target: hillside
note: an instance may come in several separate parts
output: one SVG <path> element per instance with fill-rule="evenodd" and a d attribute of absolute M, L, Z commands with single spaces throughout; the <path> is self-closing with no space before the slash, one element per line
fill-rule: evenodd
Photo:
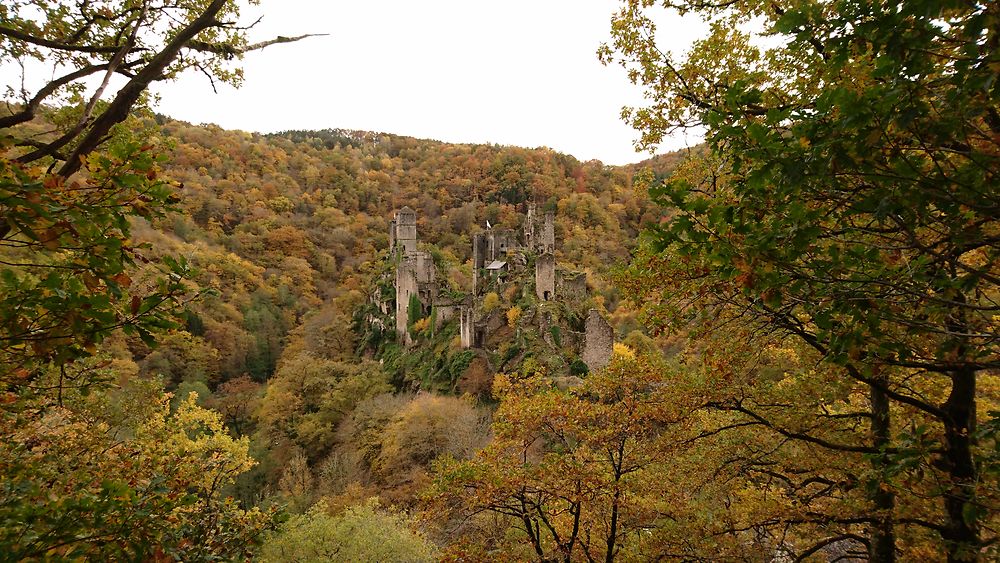
<path fill-rule="evenodd" d="M 0 4 L 0 56 L 5 82 L 0 109 L 0 561 L 91 561 L 611 562 L 618 561 L 1000 561 L 1000 58 L 1000 2 L 626 2 L 597 8 L 596 29 L 574 8 L 504 5 L 499 36 L 480 33 L 500 12 L 380 5 L 373 15 L 332 17 L 333 2 L 296 11 L 270 31 L 235 1 L 49 1 Z M 336 129 L 255 134 L 185 123 L 151 112 L 158 95 L 207 119 L 254 128 L 275 117 L 297 127 L 323 121 L 480 139 L 485 130 L 611 155 L 624 133 L 648 149 L 696 131 L 706 144 L 615 168 L 542 148 L 449 143 L 390 134 Z M 189 88 L 188 74 L 239 87 L 258 50 L 299 41 L 261 59 L 269 93 L 251 87 L 215 106 Z M 348 77 L 348 88 L 301 81 Z M 627 127 L 601 127 L 616 112 Z"/>
<path fill-rule="evenodd" d="M 364 292 L 366 266 L 388 247 L 388 224 L 393 212 L 407 204 L 417 212 L 420 239 L 436 246 L 457 268 L 456 283 L 468 283 L 461 267 L 470 260 L 472 236 L 484 229 L 487 221 L 500 228 L 517 228 L 518 214 L 530 200 L 543 210 L 555 212 L 556 260 L 586 271 L 612 312 L 619 298 L 602 277 L 610 265 L 626 261 L 642 222 L 656 219 L 644 194 L 631 188 L 632 170 L 604 166 L 599 162 L 582 162 L 551 150 L 481 145 L 457 145 L 382 134 L 333 130 L 314 132 L 295 131 L 265 136 L 161 119 L 161 135 L 172 147 L 166 173 L 180 184 L 181 212 L 139 233 L 160 252 L 186 256 L 200 272 L 199 283 L 217 292 L 192 305 L 190 328 L 204 352 L 219 359 L 205 375 L 211 386 L 246 373 L 259 382 L 272 375 L 292 329 L 320 314 L 340 320 L 326 324 L 343 326 Z M 191 373 L 174 358 L 168 372 Z M 328 351 L 334 356 L 352 347 Z M 349 336 L 342 334 L 332 340 L 340 342 Z M 163 347 L 152 355 L 166 355 Z"/>
<path fill-rule="evenodd" d="M 373 345 L 357 318 L 385 272 L 390 220 L 404 205 L 415 209 L 421 248 L 430 249 L 441 266 L 440 277 L 456 291 L 469 291 L 472 281 L 472 240 L 487 229 L 518 229 L 528 204 L 554 216 L 554 260 L 559 269 L 579 273 L 587 299 L 562 305 L 546 315 L 567 318 L 562 331 L 581 330 L 587 307 L 599 306 L 622 338 L 638 331 L 634 312 L 626 309 L 607 277 L 610 268 L 627 261 L 643 223 L 658 219 L 644 192 L 631 187 L 635 167 L 611 167 L 543 149 L 443 143 L 384 134 L 334 130 L 262 135 L 189 124 L 160 117 L 147 123 L 157 146 L 168 150 L 163 174 L 176 183 L 177 212 L 151 222 L 139 219 L 132 233 L 152 265 L 168 255 L 185 259 L 201 296 L 187 303 L 183 326 L 161 336 L 153 349 L 136 337 L 114 336 L 104 345 L 121 377 L 160 381 L 179 398 L 197 391 L 199 404 L 219 410 L 233 435 L 252 437 L 252 454 L 261 463 L 238 481 L 231 493 L 248 505 L 285 503 L 304 508 L 323 495 L 342 494 L 348 484 L 378 487 L 368 492 L 406 505 L 413 502 L 431 459 L 398 460 L 389 468 L 358 452 L 369 439 L 351 433 L 359 413 L 377 409 L 379 420 L 390 420 L 409 409 L 457 409 L 476 420 L 487 413 L 461 403 L 428 406 L 405 399 L 378 399 L 392 392 L 422 390 L 452 395 L 472 393 L 488 400 L 493 371 L 535 366 L 544 359 L 566 374 L 576 355 L 557 351 L 559 326 L 539 332 L 537 326 L 491 338 L 489 353 L 475 357 L 454 347 L 458 325 L 449 325 L 407 349 Z M 346 457 L 355 460 L 340 484 L 315 484 L 329 463 Z M 524 308 L 528 293 L 501 293 L 500 323 L 518 299 Z M 487 431 L 468 435 L 469 444 L 480 444 Z M 295 477 L 314 484 L 306 489 L 293 485 Z M 537 315 L 528 307 L 522 324 Z"/>

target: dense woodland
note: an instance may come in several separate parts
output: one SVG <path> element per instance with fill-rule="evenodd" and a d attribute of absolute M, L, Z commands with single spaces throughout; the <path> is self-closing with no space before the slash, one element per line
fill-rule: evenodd
<path fill-rule="evenodd" d="M 155 113 L 144 96 L 148 85 L 191 69 L 236 84 L 242 77 L 234 62 L 258 49 L 308 38 L 249 41 L 235 4 L 221 0 L 150 2 L 16 2 L 0 7 L 0 61 L 52 64 L 52 80 L 33 90 L 10 88 L 0 124 L 0 560 L 527 561 L 984 561 L 998 558 L 1000 447 L 1000 8 L 993 3 L 881 2 L 664 3 L 716 23 L 683 59 L 660 51 L 651 2 L 624 2 L 598 55 L 605 64 L 620 64 L 646 93 L 648 105 L 623 112 L 648 149 L 681 127 L 705 130 L 705 145 L 622 168 L 582 161 L 549 149 L 455 144 L 356 130 L 293 131 L 264 135 L 183 123 Z M 414 343 L 405 346 L 372 322 L 391 269 L 388 222 L 403 205 L 416 210 L 418 237 L 450 290 L 467 291 L 472 279 L 472 236 L 487 227 L 519 229 L 528 202 L 555 216 L 556 263 L 586 277 L 586 295 L 569 304 L 540 304 L 515 275 L 479 305 L 507 321 L 484 352 L 461 350 L 454 325 L 409 318 Z M 544 306 L 577 324 L 587 308 L 608 315 L 616 340 L 610 365 L 592 372 L 571 357 L 556 357 L 523 320 Z M 81 79 L 116 75 L 126 84 L 116 92 L 84 87 Z"/>

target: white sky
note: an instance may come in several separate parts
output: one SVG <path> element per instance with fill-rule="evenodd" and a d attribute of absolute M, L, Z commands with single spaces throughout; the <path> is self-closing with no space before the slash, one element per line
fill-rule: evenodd
<path fill-rule="evenodd" d="M 619 7 L 619 0 L 265 0 L 242 11 L 246 23 L 264 17 L 251 34 L 251 41 L 313 33 L 329 34 L 248 54 L 244 59 L 245 82 L 239 90 L 220 83 L 216 95 L 206 77 L 191 70 L 174 82 L 153 84 L 152 91 L 161 95 L 158 112 L 193 123 L 214 123 L 228 129 L 267 132 L 295 129 L 341 128 L 385 132 L 457 143 L 492 143 L 532 148 L 546 146 L 584 160 L 598 159 L 607 164 L 627 164 L 649 157 L 635 152 L 632 141 L 639 135 L 619 118 L 623 105 L 642 105 L 641 91 L 630 83 L 622 67 L 601 65 L 595 53 L 600 43 L 610 39 L 610 17 Z M 660 48 L 680 55 L 706 28 L 699 20 L 665 14 L 656 17 Z M 0 67 L 0 86 L 19 87 L 20 70 L 13 64 Z M 30 63 L 27 84 L 45 84 L 54 70 Z M 701 140 L 679 136 L 664 142 L 659 151 L 675 150 Z"/>
<path fill-rule="evenodd" d="M 163 98 L 157 111 L 192 123 L 215 123 L 227 129 L 268 132 L 292 129 L 344 128 L 384 132 L 452 142 L 483 142 L 530 147 L 547 146 L 583 160 L 599 159 L 608 164 L 633 163 L 648 156 L 635 153 L 632 142 L 639 135 L 619 119 L 621 106 L 642 103 L 640 91 L 629 83 L 621 67 L 605 67 L 596 59 L 596 47 L 610 37 L 610 16 L 619 7 L 616 0 L 263 0 L 259 6 L 244 9 L 244 17 L 264 16 L 252 35 L 256 39 L 312 33 L 331 34 L 248 54 L 243 63 L 246 79 L 239 91 L 223 85 L 216 96 L 205 76 L 190 72 L 176 82 L 154 87 Z M 665 47 L 681 52 L 700 30 L 698 23 L 663 20 L 658 35 Z M 663 145 L 662 150 L 676 149 L 698 140 L 677 138 Z"/>

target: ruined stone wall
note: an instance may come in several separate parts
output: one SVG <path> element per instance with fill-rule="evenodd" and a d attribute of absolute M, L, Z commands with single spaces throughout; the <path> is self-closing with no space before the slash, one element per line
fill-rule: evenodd
<path fill-rule="evenodd" d="M 538 251 L 542 253 L 549 253 L 554 252 L 555 248 L 554 221 L 554 214 L 550 212 L 545 215 L 544 220 L 539 233 Z"/>
<path fill-rule="evenodd" d="M 519 247 L 516 234 L 511 230 L 495 230 L 491 232 L 491 260 L 506 260 L 507 252 L 513 250 L 517 250 Z"/>
<path fill-rule="evenodd" d="M 401 257 L 397 266 L 395 283 L 396 291 L 396 330 L 397 334 L 403 342 L 409 342 L 408 326 L 408 309 L 411 296 L 419 293 L 419 288 L 414 261 L 408 257 Z"/>
<path fill-rule="evenodd" d="M 485 233 L 478 233 L 473 236 L 473 252 L 472 256 L 473 264 L 473 295 L 478 295 L 483 285 L 482 280 L 479 279 L 482 269 L 487 265 L 487 238 Z"/>
<path fill-rule="evenodd" d="M 536 223 L 536 205 L 533 203 L 529 203 L 524 223 L 523 233 L 524 245 L 527 249 L 532 250 L 534 249 L 535 241 Z"/>
<path fill-rule="evenodd" d="M 461 345 L 465 348 L 483 347 L 490 335 L 496 336 L 507 325 L 506 316 L 497 311 L 482 318 L 476 317 L 476 305 L 488 284 L 489 276 L 484 277 L 486 266 L 495 261 L 507 262 L 506 267 L 519 272 L 530 263 L 531 252 L 538 253 L 535 263 L 535 280 L 536 294 L 540 302 L 556 300 L 557 293 L 561 300 L 586 299 L 586 276 L 565 274 L 555 268 L 554 214 L 547 213 L 540 217 L 534 204 L 529 204 L 523 228 L 518 230 L 488 229 L 472 236 L 473 293 L 460 302 L 442 292 L 436 281 L 436 270 L 431 255 L 417 250 L 416 213 L 408 207 L 401 208 L 390 225 L 390 245 L 397 251 L 396 292 L 396 329 L 402 343 L 412 342 L 408 332 L 409 308 L 412 297 L 417 296 L 424 315 L 433 311 L 437 322 L 442 323 L 458 317 Z M 599 369 L 609 362 L 613 340 L 613 329 L 595 310 L 586 321 L 586 332 L 576 333 L 560 329 L 559 343 L 552 335 L 552 319 L 539 311 L 539 318 L 528 321 L 538 323 L 542 336 L 550 345 L 578 353 L 591 369 Z"/>
<path fill-rule="evenodd" d="M 435 317 L 438 324 L 445 323 L 453 318 L 461 312 L 462 303 L 447 299 L 443 299 L 440 297 L 436 297 L 433 307 Z"/>
<path fill-rule="evenodd" d="M 413 254 L 415 263 L 414 268 L 418 283 L 423 284 L 431 284 L 435 282 L 435 277 L 436 269 L 434 265 L 432 257 L 428 253 L 422 252 L 417 252 Z"/>
<path fill-rule="evenodd" d="M 404 254 L 409 253 L 416 252 L 417 247 L 416 215 L 413 210 L 408 207 L 404 207 L 397 213 L 396 218 L 395 236 L 397 244 L 402 248 Z"/>
<path fill-rule="evenodd" d="M 464 304 L 460 310 L 460 332 L 461 348 L 466 349 L 473 347 L 474 324 L 474 308 L 469 304 Z"/>
<path fill-rule="evenodd" d="M 591 309 L 586 322 L 584 347 L 581 357 L 591 371 L 602 369 L 609 363 L 612 354 L 614 338 L 614 332 L 612 327 L 596 309 Z"/>
<path fill-rule="evenodd" d="M 562 299 L 570 301 L 587 299 L 586 275 L 584 273 L 560 270 L 557 274 L 557 285 L 556 290 Z"/>
<path fill-rule="evenodd" d="M 540 256 L 536 259 L 535 266 L 535 276 L 536 296 L 541 301 L 549 301 L 555 299 L 555 257 L 551 254 L 547 253 Z"/>

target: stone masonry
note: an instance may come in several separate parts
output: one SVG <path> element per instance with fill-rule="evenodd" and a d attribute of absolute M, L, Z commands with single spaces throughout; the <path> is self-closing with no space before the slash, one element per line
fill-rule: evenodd
<path fill-rule="evenodd" d="M 612 354 L 614 338 L 614 330 L 597 309 L 590 309 L 585 327 L 585 337 L 584 348 L 581 354 L 581 358 L 591 371 L 602 369 L 609 363 Z"/>
<path fill-rule="evenodd" d="M 535 276 L 536 296 L 541 301 L 549 301 L 555 299 L 555 260 L 554 255 L 550 253 L 546 253 L 537 257 L 535 264 Z"/>

